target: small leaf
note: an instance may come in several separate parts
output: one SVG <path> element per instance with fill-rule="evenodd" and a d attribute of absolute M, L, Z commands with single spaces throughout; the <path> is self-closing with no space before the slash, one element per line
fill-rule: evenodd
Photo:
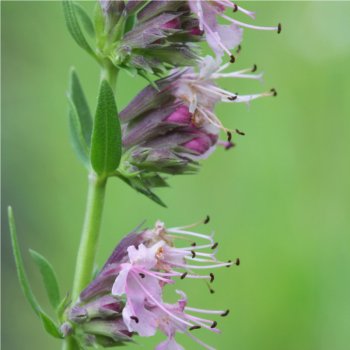
<path fill-rule="evenodd" d="M 97 35 L 97 39 L 103 32 L 104 34 L 105 23 L 105 19 L 101 6 L 99 2 L 96 2 L 95 8 L 94 11 L 94 24 L 95 32 Z"/>
<path fill-rule="evenodd" d="M 40 306 L 32 292 L 26 273 L 24 269 L 24 266 L 18 243 L 14 216 L 13 212 L 12 207 L 8 207 L 8 216 L 10 231 L 12 247 L 13 252 L 15 260 L 17 273 L 20 285 L 25 296 L 34 311 L 38 315 L 40 315 L 41 310 Z"/>
<path fill-rule="evenodd" d="M 128 16 L 127 20 L 126 20 L 124 32 L 127 33 L 132 30 L 135 24 L 136 20 L 136 16 L 134 15 L 130 16 Z"/>
<path fill-rule="evenodd" d="M 118 167 L 120 162 L 122 150 L 121 149 L 121 129 L 113 92 L 107 81 L 103 80 L 101 84 L 100 89 L 92 136 L 91 151 L 90 157 L 92 166 L 98 175 L 107 175 L 113 173 Z"/>
<path fill-rule="evenodd" d="M 25 296 L 34 311 L 39 317 L 41 319 L 45 329 L 47 332 L 57 338 L 63 338 L 59 331 L 58 327 L 42 309 L 36 299 L 32 292 L 24 267 L 23 260 L 19 248 L 15 223 L 12 207 L 8 207 L 8 215 L 10 231 L 12 247 L 15 260 L 18 277 L 20 285 Z"/>
<path fill-rule="evenodd" d="M 34 250 L 30 250 L 30 253 L 34 261 L 39 268 L 40 272 L 41 273 L 46 290 L 49 300 L 54 309 L 56 309 L 60 302 L 60 295 L 59 288 L 57 280 L 56 275 L 51 264 L 41 255 Z"/>
<path fill-rule="evenodd" d="M 73 147 L 79 157 L 88 168 L 90 164 L 89 157 L 89 150 L 91 141 L 92 125 L 92 117 L 82 88 L 78 77 L 74 69 L 72 69 L 70 75 L 70 81 L 68 95 L 69 107 L 69 119 L 71 138 Z"/>
<path fill-rule="evenodd" d="M 63 318 L 64 312 L 68 306 L 71 302 L 70 297 L 71 296 L 67 293 L 64 298 L 60 301 L 56 309 L 56 313 L 58 317 L 61 321 L 63 321 L 62 316 Z"/>
<path fill-rule="evenodd" d="M 94 36 L 95 32 L 93 23 L 90 17 L 87 13 L 85 9 L 78 3 L 74 2 L 73 4 L 74 4 L 76 11 L 76 12 L 80 18 L 83 26 L 88 35 L 92 37 Z"/>
<path fill-rule="evenodd" d="M 153 192 L 149 189 L 142 179 L 143 178 L 137 177 L 129 178 L 118 174 L 117 176 L 134 189 L 138 192 L 144 195 L 159 205 L 166 208 L 167 207 L 165 203 Z"/>
<path fill-rule="evenodd" d="M 63 336 L 60 331 L 58 325 L 48 316 L 45 313 L 41 312 L 39 316 L 40 316 L 42 322 L 45 330 L 51 335 L 56 338 L 62 339 L 63 337 Z"/>
<path fill-rule="evenodd" d="M 92 49 L 85 38 L 85 37 L 80 27 L 80 25 L 77 18 L 76 11 L 76 7 L 72 1 L 66 0 L 64 1 L 63 2 L 63 10 L 66 22 L 67 27 L 71 35 L 78 45 L 86 51 L 95 58 L 96 58 L 96 56 Z"/>

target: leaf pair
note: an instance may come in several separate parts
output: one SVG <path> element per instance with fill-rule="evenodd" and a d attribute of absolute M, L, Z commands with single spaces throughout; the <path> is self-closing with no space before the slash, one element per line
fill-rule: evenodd
<path fill-rule="evenodd" d="M 12 247 L 15 260 L 17 273 L 20 285 L 24 294 L 34 311 L 41 320 L 46 331 L 55 338 L 63 338 L 57 323 L 50 318 L 42 309 L 34 295 L 31 288 L 25 271 L 22 257 L 19 248 L 14 217 L 12 208 L 8 207 L 8 214 Z M 54 271 L 51 265 L 44 257 L 32 250 L 31 254 L 34 260 L 39 267 L 50 302 L 55 309 L 59 306 L 60 300 L 58 284 Z"/>
<path fill-rule="evenodd" d="M 68 96 L 69 104 L 69 119 L 72 143 L 75 150 L 78 156 L 83 162 L 88 169 L 92 168 L 99 176 L 107 176 L 112 174 L 118 168 L 120 161 L 122 152 L 121 129 L 113 92 L 108 82 L 104 80 L 101 82 L 98 99 L 95 117 L 93 121 L 84 93 L 77 75 L 74 69 L 71 72 Z"/>

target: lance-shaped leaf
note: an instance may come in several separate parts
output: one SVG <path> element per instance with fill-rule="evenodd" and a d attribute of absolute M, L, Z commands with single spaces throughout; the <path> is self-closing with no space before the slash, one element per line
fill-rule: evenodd
<path fill-rule="evenodd" d="M 19 281 L 22 290 L 26 298 L 34 311 L 41 320 L 46 331 L 53 336 L 57 338 L 62 338 L 58 325 L 44 312 L 35 297 L 30 286 L 24 267 L 23 261 L 18 244 L 16 228 L 15 221 L 12 208 L 8 206 L 8 215 L 10 231 L 12 248 L 15 260 L 16 268 Z"/>
<path fill-rule="evenodd" d="M 90 160 L 91 158 L 91 164 L 96 173 L 100 175 L 111 175 L 118 167 L 120 162 L 122 150 L 121 137 L 121 129 L 113 92 L 108 82 L 103 80 L 100 87 L 97 108 L 94 123 L 92 136 L 91 151 Z"/>
<path fill-rule="evenodd" d="M 59 288 L 57 280 L 56 275 L 52 266 L 45 258 L 34 250 L 30 250 L 30 253 L 34 261 L 38 267 L 40 271 L 49 300 L 53 308 L 56 309 L 60 303 L 60 295 Z"/>
<path fill-rule="evenodd" d="M 76 3 L 74 2 L 73 4 L 75 7 L 76 12 L 79 17 L 85 30 L 89 36 L 93 37 L 95 33 L 95 31 L 93 23 L 90 17 L 87 13 L 85 9 L 78 3 Z"/>
<path fill-rule="evenodd" d="M 120 174 L 117 174 L 117 176 L 134 189 L 138 192 L 144 195 L 159 205 L 166 208 L 167 207 L 165 203 L 149 188 L 149 181 L 145 180 L 141 177 L 140 176 L 134 177 L 127 177 Z M 154 186 L 157 187 L 165 187 L 167 183 L 160 184 L 159 182 L 159 186 Z"/>
<path fill-rule="evenodd" d="M 44 313 L 42 311 L 39 316 L 40 316 L 42 322 L 45 330 L 51 335 L 56 338 L 62 339 L 63 337 L 63 336 L 60 331 L 58 325 L 49 317 Z"/>
<path fill-rule="evenodd" d="M 71 302 L 70 295 L 67 293 L 64 298 L 60 301 L 56 309 L 56 313 L 58 318 L 62 323 L 63 321 L 63 319 L 64 313 L 66 309 L 69 305 Z"/>
<path fill-rule="evenodd" d="M 67 26 L 68 29 L 71 35 L 78 45 L 86 51 L 95 58 L 96 58 L 96 56 L 86 39 L 81 29 L 78 19 L 76 11 L 77 8 L 75 4 L 71 1 L 63 1 L 63 10 Z"/>
<path fill-rule="evenodd" d="M 70 74 L 70 79 L 68 95 L 69 107 L 69 119 L 71 138 L 73 147 L 78 156 L 88 168 L 90 163 L 89 157 L 92 129 L 92 117 L 82 88 L 76 72 L 73 68 Z"/>

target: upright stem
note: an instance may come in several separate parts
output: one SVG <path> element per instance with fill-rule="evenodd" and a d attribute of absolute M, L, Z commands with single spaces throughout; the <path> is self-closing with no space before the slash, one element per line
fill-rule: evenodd
<path fill-rule="evenodd" d="M 108 178 L 99 178 L 95 173 L 90 173 L 89 178 L 89 184 L 86 208 L 82 233 L 77 256 L 72 293 L 72 299 L 73 305 L 78 298 L 81 291 L 87 286 L 91 279 L 94 266 L 98 240 L 102 217 L 107 179 Z M 63 342 L 62 350 L 78 350 L 75 340 L 71 337 L 67 337 Z"/>
<path fill-rule="evenodd" d="M 98 240 L 102 217 L 107 179 L 107 177 L 99 177 L 94 173 L 90 173 L 89 178 L 89 184 L 86 209 L 82 233 L 77 256 L 74 278 L 72 293 L 72 303 L 76 302 L 82 290 L 87 286 L 91 279 L 94 266 Z M 102 71 L 102 78 L 108 81 L 114 93 L 115 93 L 116 83 L 118 74 L 118 70 L 107 60 Z M 78 350 L 78 346 L 75 340 L 71 337 L 66 337 L 63 342 L 62 350 Z"/>
<path fill-rule="evenodd" d="M 110 61 L 111 60 L 106 59 L 104 63 L 104 66 L 101 73 L 102 73 L 102 78 L 107 80 L 109 83 L 114 93 L 115 93 L 117 79 L 119 71 Z"/>
<path fill-rule="evenodd" d="M 93 172 L 89 176 L 89 185 L 86 209 L 84 223 L 77 257 L 72 294 L 73 303 L 77 299 L 80 293 L 87 285 L 90 282 L 94 266 L 100 227 L 101 223 L 107 179 L 97 177 Z"/>

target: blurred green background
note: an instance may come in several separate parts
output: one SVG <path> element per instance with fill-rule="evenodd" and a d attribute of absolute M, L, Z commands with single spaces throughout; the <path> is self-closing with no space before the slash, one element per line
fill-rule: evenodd
<path fill-rule="evenodd" d="M 219 349 L 256 350 L 344 350 L 349 348 L 350 306 L 350 238 L 350 161 L 350 27 L 349 23 L 350 3 L 324 2 L 249 2 L 244 6 L 257 12 L 257 23 L 265 25 L 283 22 L 283 34 L 245 30 L 243 51 L 235 67 L 242 68 L 256 63 L 265 73 L 265 83 L 228 81 L 223 84 L 234 92 L 258 92 L 274 86 L 279 92 L 278 98 L 268 98 L 253 102 L 250 106 L 226 104 L 218 107 L 218 113 L 228 126 L 246 131 L 246 137 L 235 137 L 239 146 L 228 152 L 220 149 L 204 163 L 200 175 L 172 178 L 171 188 L 158 191 L 170 209 L 160 208 L 116 179 L 109 181 L 98 256 L 101 265 L 120 237 L 145 219 L 150 226 L 158 217 L 170 225 L 190 224 L 210 213 L 212 220 L 209 228 L 215 229 L 220 243 L 220 255 L 223 259 L 241 257 L 241 267 L 216 272 L 216 294 L 211 295 L 201 283 L 182 281 L 194 307 L 231 308 L 230 317 L 218 321 L 223 333 L 220 337 L 199 330 L 196 335 Z M 66 30 L 60 2 L 1 2 L 2 7 L 2 216 L 2 328 L 2 344 L 4 350 L 60 349 L 60 342 L 43 333 L 39 322 L 24 299 L 17 280 L 9 242 L 6 214 L 7 204 L 14 206 L 20 242 L 29 276 L 38 297 L 44 305 L 48 305 L 40 278 L 28 254 L 29 246 L 48 257 L 57 270 L 63 293 L 70 289 L 84 210 L 87 184 L 85 171 L 73 154 L 68 137 L 66 91 L 69 67 L 73 64 L 77 68 L 91 105 L 95 109 L 99 71 L 94 62 L 74 44 Z M 118 105 L 121 109 L 144 84 L 141 78 L 133 79 L 122 73 L 118 85 Z M 152 349 L 159 339 L 140 339 L 141 346 L 133 344 L 130 349 Z M 181 339 L 187 349 L 200 349 L 191 340 Z"/>

